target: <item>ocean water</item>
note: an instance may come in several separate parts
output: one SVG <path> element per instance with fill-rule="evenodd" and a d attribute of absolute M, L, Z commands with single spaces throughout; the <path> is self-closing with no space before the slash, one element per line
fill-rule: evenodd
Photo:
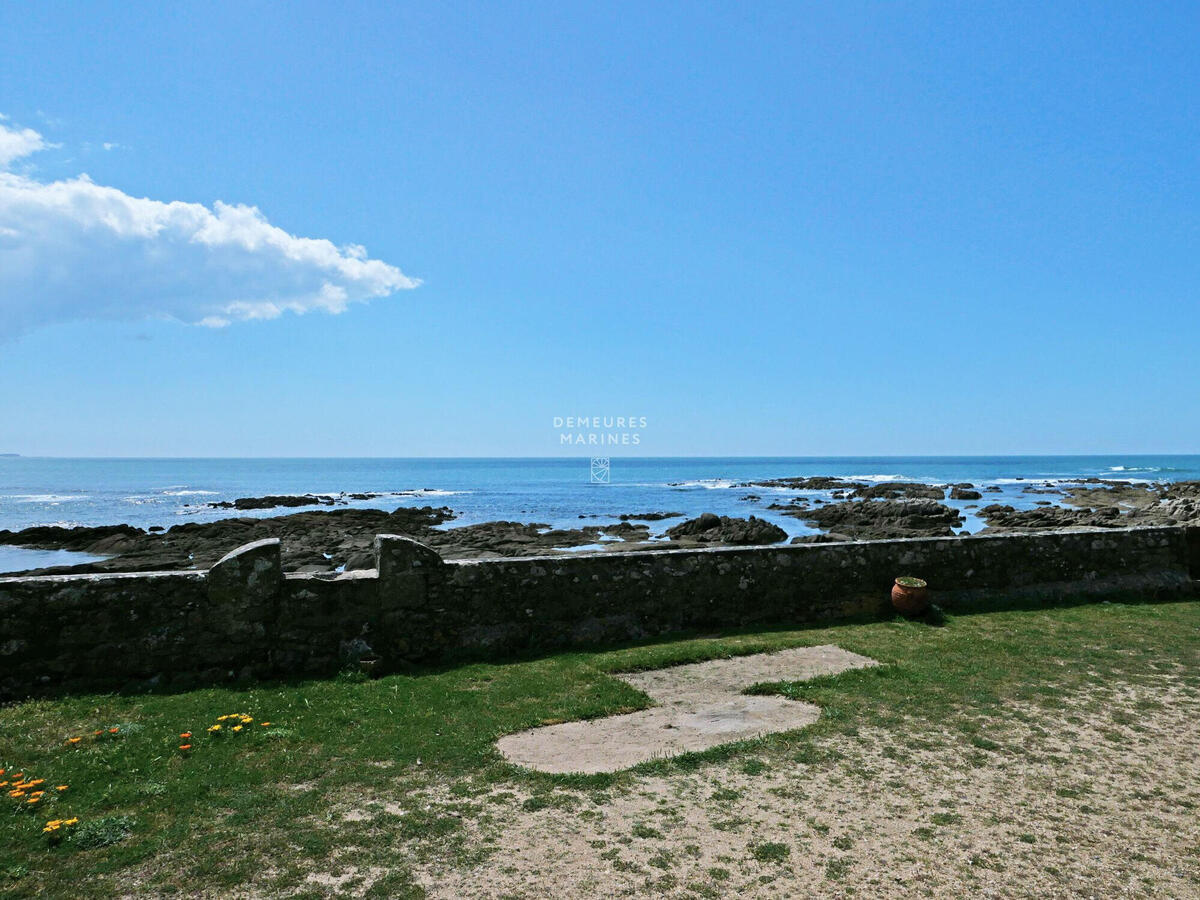
<path fill-rule="evenodd" d="M 1055 496 L 1023 493 L 1027 485 L 1064 485 L 1088 476 L 1146 482 L 1200 479 L 1200 456 L 1138 456 L 723 458 L 648 458 L 610 457 L 610 484 L 592 484 L 590 458 L 482 459 L 91 459 L 0 457 L 0 529 L 15 530 L 35 525 L 97 525 L 123 523 L 144 527 L 208 521 L 232 515 L 269 516 L 300 510 L 234 511 L 208 508 L 210 502 L 271 494 L 386 492 L 388 496 L 348 504 L 356 507 L 449 506 L 458 514 L 446 527 L 503 519 L 562 527 L 610 523 L 623 513 L 676 510 L 690 517 L 706 512 L 736 516 L 756 515 L 779 524 L 791 536 L 813 532 L 801 520 L 766 509 L 771 502 L 801 495 L 797 490 L 738 487 L 745 482 L 778 477 L 828 475 L 864 481 L 970 482 L 978 486 L 999 486 L 1002 493 L 987 493 L 981 504 L 1000 502 L 1024 509 Z M 78 560 L 63 554 L 33 560 L 32 551 L 0 546 L 0 572 Z M 965 531 L 977 531 L 983 524 L 966 509 Z M 649 523 L 657 535 L 679 520 Z M 829 498 L 820 492 L 805 492 L 807 496 Z M 760 501 L 741 499 L 753 492 Z"/>

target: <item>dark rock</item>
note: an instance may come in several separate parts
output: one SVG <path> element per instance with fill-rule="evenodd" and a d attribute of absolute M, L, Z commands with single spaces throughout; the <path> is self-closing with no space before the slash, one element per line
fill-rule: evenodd
<path fill-rule="evenodd" d="M 734 486 L 741 488 L 752 487 L 787 488 L 796 490 L 823 491 L 838 489 L 855 489 L 865 487 L 865 483 L 825 476 L 815 476 L 811 477 L 788 477 L 740 483 Z"/>
<path fill-rule="evenodd" d="M 929 536 L 953 536 L 953 528 L 961 524 L 962 518 L 958 511 L 932 500 L 851 500 L 808 510 L 796 510 L 788 513 L 824 529 L 847 535 L 857 540 Z"/>
<path fill-rule="evenodd" d="M 619 517 L 621 521 L 635 520 L 642 521 L 658 521 L 671 518 L 681 517 L 685 514 L 681 512 L 648 512 L 639 514 L 623 514 Z"/>
<path fill-rule="evenodd" d="M 632 524 L 627 521 L 602 527 L 601 531 L 606 535 L 618 537 L 625 541 L 640 541 L 649 539 L 649 526 L 642 524 Z"/>
<path fill-rule="evenodd" d="M 670 528 L 666 533 L 670 540 L 681 543 L 694 543 L 740 545 L 772 544 L 786 539 L 786 532 L 774 524 L 752 516 L 747 519 L 719 516 L 712 513 L 703 513 L 698 517 Z"/>
<path fill-rule="evenodd" d="M 941 500 L 945 497 L 945 490 L 943 486 L 906 482 L 883 482 L 877 484 L 861 486 L 855 490 L 851 496 L 856 499 L 872 500 L 877 499 L 895 500 L 900 499 L 918 499 Z"/>
<path fill-rule="evenodd" d="M 1073 529 L 1095 527 L 1121 527 L 1131 523 L 1124 521 L 1117 507 L 1104 507 L 1096 509 L 1070 509 L 1053 506 L 1024 510 L 1018 510 L 1009 505 L 992 504 L 981 509 L 978 514 L 987 524 L 986 532 L 1013 532 Z"/>
<path fill-rule="evenodd" d="M 982 499 L 982 494 L 978 491 L 968 488 L 964 488 L 956 485 L 951 488 L 950 495 L 950 500 L 977 500 Z"/>
<path fill-rule="evenodd" d="M 359 550 L 349 554 L 345 558 L 344 568 L 346 571 L 363 570 L 369 570 L 375 568 L 375 558 L 373 552 L 366 550 Z"/>
<path fill-rule="evenodd" d="M 110 545 L 114 538 L 124 539 L 144 537 L 146 532 L 127 524 L 109 526 L 87 527 L 36 526 L 15 532 L 0 529 L 0 544 L 31 547 L 50 550 L 60 549 L 81 552 L 95 552 L 91 549 L 100 544 Z"/>
<path fill-rule="evenodd" d="M 209 508 L 251 510 L 318 505 L 333 506 L 337 501 L 331 496 L 307 494 L 309 495 L 268 495 L 260 497 L 239 498 L 233 501 L 217 501 L 206 504 Z"/>

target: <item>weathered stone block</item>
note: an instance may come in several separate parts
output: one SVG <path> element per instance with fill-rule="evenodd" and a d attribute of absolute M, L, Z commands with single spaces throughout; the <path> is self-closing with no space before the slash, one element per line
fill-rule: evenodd
<path fill-rule="evenodd" d="M 223 636 L 228 645 L 230 659 L 243 660 L 260 651 L 264 657 L 267 650 L 268 627 L 275 623 L 279 597 L 283 583 L 279 539 L 267 539 L 245 545 L 226 555 L 209 571 L 207 578 L 209 605 L 207 612 L 208 625 Z"/>
<path fill-rule="evenodd" d="M 207 581 L 210 600 L 219 603 L 242 603 L 250 606 L 273 605 L 279 593 L 283 580 L 280 543 L 279 539 L 273 538 L 253 542 L 238 548 L 221 558 L 208 572 Z"/>
<path fill-rule="evenodd" d="M 399 575 L 435 573 L 442 568 L 443 561 L 436 551 L 413 539 L 401 535 L 384 535 L 376 536 L 374 544 L 378 577 L 383 580 Z"/>

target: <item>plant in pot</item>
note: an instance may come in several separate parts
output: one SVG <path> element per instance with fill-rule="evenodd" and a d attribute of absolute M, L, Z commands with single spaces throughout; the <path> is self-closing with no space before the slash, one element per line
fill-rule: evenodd
<path fill-rule="evenodd" d="M 924 612 L 929 606 L 927 591 L 928 587 L 926 581 L 914 576 L 901 576 L 896 578 L 891 591 L 891 601 L 896 610 L 907 615 L 912 615 Z"/>

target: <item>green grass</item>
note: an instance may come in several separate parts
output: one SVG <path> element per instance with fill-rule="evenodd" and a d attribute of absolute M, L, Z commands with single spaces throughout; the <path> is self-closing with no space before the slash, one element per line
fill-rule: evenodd
<path fill-rule="evenodd" d="M 497 788 L 509 790 L 531 810 L 563 808 L 585 814 L 647 773 L 668 775 L 735 758 L 747 774 L 834 762 L 818 742 L 831 734 L 851 736 L 867 725 L 894 729 L 897 754 L 923 740 L 922 721 L 959 730 L 981 755 L 1018 752 L 981 734 L 979 720 L 1010 700 L 1053 708 L 1066 693 L 1117 679 L 1132 683 L 1169 669 L 1196 685 L 1200 676 L 1200 604 L 1117 604 L 946 616 L 938 627 L 906 619 L 667 641 L 598 653 L 567 653 L 507 664 L 472 664 L 370 681 L 336 679 L 140 696 L 92 695 L 33 701 L 0 709 L 0 766 L 70 788 L 34 810 L 5 809 L 6 791 L 0 798 L 0 896 L 99 897 L 127 893 L 224 893 L 251 886 L 261 893 L 323 895 L 305 874 L 345 870 L 337 855 L 347 849 L 357 868 L 381 867 L 390 873 L 371 889 L 376 896 L 421 896 L 408 874 L 411 862 L 435 858 L 467 863 L 483 859 L 463 823 L 486 820 Z M 607 673 L 830 642 L 885 664 L 806 682 L 755 686 L 822 706 L 823 717 L 811 728 L 652 763 L 616 775 L 550 776 L 520 771 L 503 762 L 492 743 L 503 734 L 548 722 L 606 715 L 646 706 L 646 697 Z M 237 712 L 254 717 L 250 730 L 216 739 L 205 730 L 219 715 Z M 74 816 L 81 821 L 54 847 L 41 832 L 45 820 Z M 431 806 L 417 792 L 435 783 L 450 799 Z M 955 815 L 930 809 L 931 837 Z M 191 752 L 178 750 L 186 731 L 193 732 Z M 636 836 L 649 841 L 658 830 L 646 824 Z M 1077 797 L 1086 789 L 1072 784 L 1059 789 Z M 826 874 L 840 878 L 842 863 L 834 861 Z M 86 736 L 74 749 L 64 742 L 71 736 Z"/>
<path fill-rule="evenodd" d="M 790 854 L 790 847 L 785 844 L 776 842 L 765 842 L 750 846 L 750 852 L 754 859 L 763 863 L 772 862 L 779 863 L 787 859 Z"/>

